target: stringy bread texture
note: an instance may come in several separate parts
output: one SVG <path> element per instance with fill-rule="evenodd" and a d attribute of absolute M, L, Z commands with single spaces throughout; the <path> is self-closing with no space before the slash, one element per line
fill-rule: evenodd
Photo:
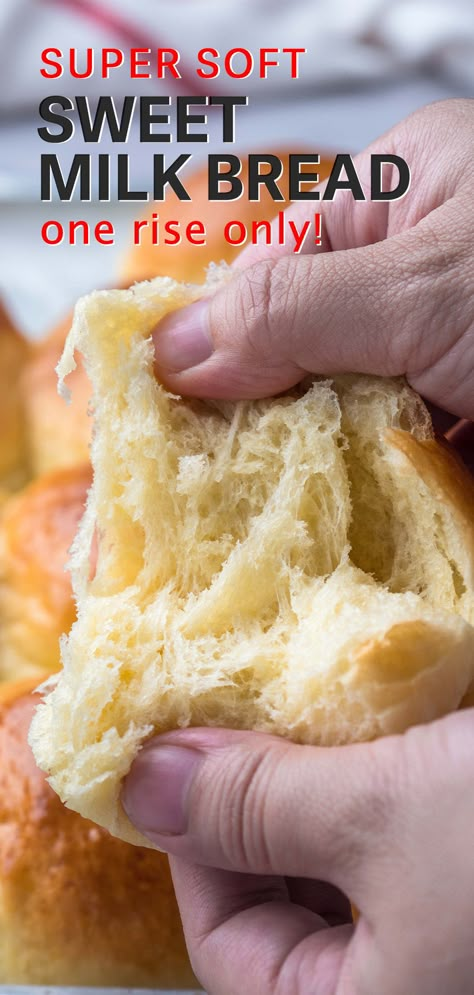
<path fill-rule="evenodd" d="M 429 416 L 420 399 L 403 382 L 351 376 L 322 380 L 282 398 L 236 403 L 189 401 L 171 395 L 155 380 L 150 332 L 164 314 L 195 299 L 203 291 L 163 278 L 124 291 L 96 292 L 80 302 L 60 370 L 63 377 L 74 365 L 73 350 L 82 352 L 94 390 L 95 430 L 92 452 L 95 479 L 71 559 L 79 617 L 62 648 L 64 669 L 58 683 L 39 708 L 30 735 L 37 760 L 66 804 L 131 842 L 149 845 L 128 821 L 119 801 L 120 783 L 144 741 L 154 733 L 179 726 L 206 724 L 265 730 L 310 743 L 337 744 L 399 731 L 457 708 L 474 676 L 473 581 L 472 517 L 464 491 L 466 479 L 458 465 L 434 440 Z M 97 573 L 91 582 L 89 556 L 95 529 L 100 539 Z M 221 277 L 215 272 L 208 293 Z"/>

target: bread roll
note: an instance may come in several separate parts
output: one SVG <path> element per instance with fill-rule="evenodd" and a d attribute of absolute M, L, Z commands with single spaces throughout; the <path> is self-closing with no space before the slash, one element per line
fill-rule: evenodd
<path fill-rule="evenodd" d="M 187 957 L 167 859 L 161 854 L 130 847 L 63 807 L 36 766 L 27 742 L 27 733 L 35 703 L 30 680 L 0 688 L 0 985 L 58 985 L 180 987 L 194 984 Z"/>
<path fill-rule="evenodd" d="M 47 339 L 33 348 L 29 362 L 24 371 L 21 384 L 29 442 L 33 474 L 38 476 L 58 468 L 71 467 L 89 460 L 89 449 L 92 426 L 92 420 L 88 407 L 91 394 L 91 387 L 80 359 L 71 380 L 74 401 L 67 408 L 58 394 L 55 369 L 64 347 L 64 343 L 72 321 L 72 313 L 54 329 Z"/>
<path fill-rule="evenodd" d="M 142 231 L 140 244 L 132 247 L 125 257 L 122 269 L 122 279 L 127 284 L 160 276 L 170 276 L 177 280 L 198 283 L 205 282 L 206 269 L 213 260 L 231 263 L 242 250 L 242 246 L 232 246 L 224 239 L 224 231 L 227 221 L 238 220 L 249 226 L 254 221 L 271 220 L 289 205 L 289 185 L 288 176 L 289 150 L 272 150 L 281 159 L 284 165 L 284 174 L 278 183 L 285 199 L 279 202 L 272 199 L 266 188 L 262 188 L 259 202 L 250 202 L 248 198 L 248 156 L 242 156 L 242 170 L 239 175 L 244 184 L 244 192 L 241 198 L 235 201 L 210 202 L 208 198 L 208 166 L 201 167 L 183 181 L 190 196 L 191 201 L 179 201 L 174 191 L 169 189 L 165 203 L 152 203 L 144 215 L 144 220 L 151 220 L 153 214 L 158 215 L 160 223 L 161 244 L 153 246 L 150 226 Z M 172 220 L 180 222 L 182 236 L 189 222 L 199 220 L 203 222 L 206 232 L 206 244 L 201 246 L 183 240 L 179 246 L 164 245 L 165 223 Z M 319 166 L 303 165 L 302 172 L 318 172 L 321 182 L 329 175 L 333 160 L 329 154 L 322 158 Z M 300 147 L 297 152 L 305 151 Z"/>
<path fill-rule="evenodd" d="M 1 493 L 5 494 L 22 486 L 29 475 L 29 464 L 24 415 L 19 387 L 19 380 L 28 355 L 28 345 L 26 341 L 15 328 L 7 313 L 0 302 L 0 505 Z"/>
<path fill-rule="evenodd" d="M 65 803 L 131 843 L 148 844 L 129 822 L 120 804 L 120 785 L 142 744 L 153 734 L 175 727 L 206 724 L 262 730 L 306 743 L 339 744 L 394 733 L 457 708 L 474 680 L 474 536 L 472 480 L 454 456 L 434 440 L 429 415 L 419 397 L 403 382 L 363 376 L 317 379 L 312 386 L 272 399 L 241 403 L 205 402 L 174 397 L 155 381 L 151 330 L 166 313 L 195 299 L 203 291 L 165 278 L 124 291 L 98 292 L 80 301 L 61 367 L 63 377 L 72 367 L 75 347 L 83 354 L 94 391 L 96 426 L 92 449 L 94 482 L 71 562 L 79 617 L 62 649 L 65 668 L 33 720 L 31 740 L 38 762 Z M 89 580 L 89 553 L 95 529 L 100 534 L 97 574 Z M 219 281 L 215 272 L 207 292 Z"/>
<path fill-rule="evenodd" d="M 89 465 L 81 466 L 44 475 L 6 502 L 0 525 L 0 680 L 12 679 L 39 673 L 56 671 L 60 665 L 59 640 L 61 635 L 69 630 L 75 618 L 75 606 L 72 596 L 70 575 L 65 570 L 69 550 L 85 506 L 87 490 L 91 482 L 91 471 Z"/>

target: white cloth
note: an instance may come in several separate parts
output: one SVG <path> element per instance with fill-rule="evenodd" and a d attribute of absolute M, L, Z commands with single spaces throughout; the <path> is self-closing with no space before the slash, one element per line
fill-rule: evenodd
<path fill-rule="evenodd" d="M 118 46 L 124 49 L 145 44 L 151 48 L 173 46 L 182 54 L 183 65 L 195 72 L 195 55 L 201 47 L 215 47 L 221 54 L 236 46 L 255 52 L 262 47 L 306 47 L 308 54 L 301 58 L 301 78 L 297 85 L 302 88 L 390 78 L 419 67 L 474 87 L 474 0 L 291 0 L 238 0 L 234 4 L 217 0 L 51 0 L 2 0 L 0 7 L 0 111 L 36 105 L 40 96 L 72 87 L 67 75 L 53 83 L 39 76 L 39 55 L 44 48 L 55 47 L 68 51 L 72 44 L 78 49 Z M 261 100 L 289 87 L 289 71 L 281 69 L 269 72 L 264 84 L 256 74 L 243 81 L 233 81 L 222 74 L 214 81 L 196 80 L 197 92 L 256 92 Z M 121 95 L 131 88 L 126 66 L 107 82 L 96 76 L 90 80 L 72 81 L 85 94 L 112 92 Z M 146 92 L 154 85 L 153 80 L 133 83 L 133 92 Z"/>

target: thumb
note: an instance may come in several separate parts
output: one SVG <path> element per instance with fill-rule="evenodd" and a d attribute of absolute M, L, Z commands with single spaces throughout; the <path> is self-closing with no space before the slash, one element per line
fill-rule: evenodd
<path fill-rule="evenodd" d="M 433 367 L 460 338 L 451 308 L 458 253 L 455 239 L 446 236 L 441 266 L 438 241 L 431 234 L 431 225 L 439 224 L 445 232 L 450 232 L 449 207 L 444 204 L 414 228 L 372 245 L 302 256 L 284 256 L 262 260 L 245 270 L 236 270 L 233 279 L 211 299 L 199 301 L 164 319 L 154 331 L 157 375 L 174 393 L 215 398 L 247 399 L 275 394 L 299 382 L 306 373 L 333 374 L 343 372 L 364 372 L 385 376 L 408 375 L 415 387 L 417 378 L 429 399 L 440 402 L 440 392 L 451 393 L 451 410 L 456 411 L 455 382 L 447 387 L 440 367 L 438 385 L 427 384 L 422 376 L 427 367 Z"/>
<path fill-rule="evenodd" d="M 362 882 L 381 845 L 386 829 L 396 822 L 392 813 L 396 803 L 396 769 L 394 749 L 401 746 L 398 736 L 372 744 L 325 748 L 301 746 L 260 733 L 230 731 L 221 729 L 194 729 L 168 734 L 151 741 L 140 753 L 126 781 L 121 801 L 132 822 L 157 846 L 192 863 L 245 873 L 324 879 L 350 894 L 357 902 L 362 895 Z"/>

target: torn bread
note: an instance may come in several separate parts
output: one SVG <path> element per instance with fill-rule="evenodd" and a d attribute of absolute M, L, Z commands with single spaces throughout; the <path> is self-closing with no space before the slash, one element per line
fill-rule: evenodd
<path fill-rule="evenodd" d="M 131 843 L 150 845 L 129 822 L 120 802 L 121 783 L 143 743 L 154 734 L 177 727 L 209 725 L 266 730 L 304 743 L 341 744 L 398 732 L 456 709 L 474 681 L 474 557 L 473 484 L 461 465 L 435 438 L 423 401 L 403 382 L 363 376 L 326 378 L 277 398 L 239 403 L 191 401 L 171 395 L 155 379 L 151 332 L 165 314 L 213 290 L 222 278 L 216 270 L 205 290 L 160 278 L 125 291 L 97 292 L 80 301 L 60 369 L 63 378 L 74 368 L 74 350 L 82 353 L 94 392 L 95 429 L 92 447 L 94 481 L 71 560 L 78 617 L 62 647 L 63 671 L 36 713 L 30 737 L 37 761 L 67 805 Z M 90 580 L 90 551 L 95 531 L 100 539 L 96 575 Z"/>

